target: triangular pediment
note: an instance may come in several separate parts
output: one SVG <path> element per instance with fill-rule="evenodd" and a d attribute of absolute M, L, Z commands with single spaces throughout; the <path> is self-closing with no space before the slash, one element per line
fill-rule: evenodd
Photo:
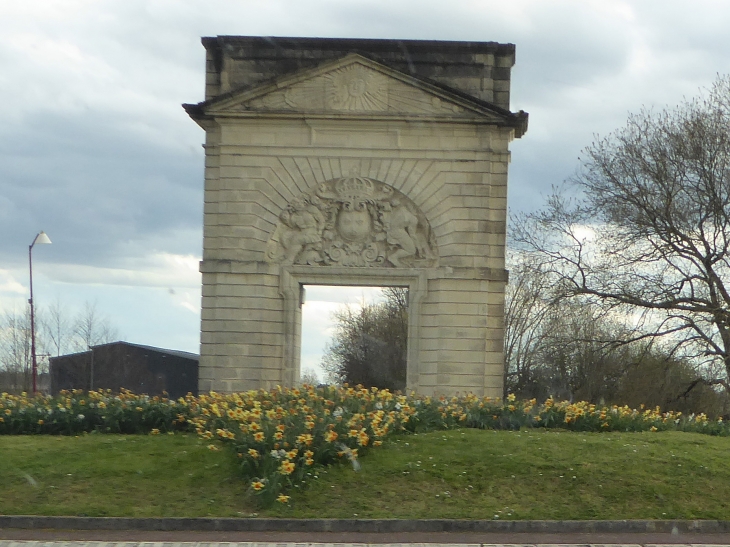
<path fill-rule="evenodd" d="M 214 117 L 244 115 L 248 113 L 302 113 L 313 115 L 335 116 L 339 115 L 388 116 L 400 117 L 404 116 L 471 119 L 503 125 L 513 125 L 516 115 L 457 91 L 403 73 L 357 54 L 350 54 L 340 59 L 324 64 L 314 69 L 303 70 L 251 89 L 236 91 L 198 105 L 201 114 Z"/>

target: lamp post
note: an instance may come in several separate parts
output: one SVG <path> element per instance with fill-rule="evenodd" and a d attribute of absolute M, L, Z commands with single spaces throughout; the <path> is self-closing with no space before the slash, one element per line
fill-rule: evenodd
<path fill-rule="evenodd" d="M 32 365 L 32 387 L 34 396 L 37 392 L 37 360 L 35 342 L 34 310 L 33 295 L 32 268 L 32 251 L 33 247 L 36 243 L 41 244 L 51 244 L 51 241 L 44 231 L 38 233 L 29 247 L 29 261 L 30 283 L 30 297 L 29 302 L 30 308 L 31 330 L 31 343 Z"/>

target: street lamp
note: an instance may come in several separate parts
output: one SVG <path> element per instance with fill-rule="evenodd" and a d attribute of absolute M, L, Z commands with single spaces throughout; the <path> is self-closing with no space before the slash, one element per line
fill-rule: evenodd
<path fill-rule="evenodd" d="M 51 244 L 51 241 L 44 231 L 38 233 L 29 247 L 29 260 L 30 282 L 30 297 L 29 301 L 30 307 L 31 331 L 31 343 L 32 365 L 32 386 L 34 396 L 37 392 L 37 362 L 35 342 L 34 310 L 33 297 L 32 266 L 32 251 L 33 247 L 36 243 L 41 244 Z"/>

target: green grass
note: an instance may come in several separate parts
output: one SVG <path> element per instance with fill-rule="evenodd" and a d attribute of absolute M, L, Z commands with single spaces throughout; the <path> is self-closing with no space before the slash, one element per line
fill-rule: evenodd
<path fill-rule="evenodd" d="M 246 487 L 236 476 L 235 465 L 227 452 L 212 452 L 203 446 L 193 434 L 169 436 L 103 435 L 99 434 L 75 437 L 27 436 L 0 436 L 0 514 L 152 517 L 195 516 L 243 516 Z"/>
<path fill-rule="evenodd" d="M 192 436 L 123 436 L 89 435 L 76 438 L 36 437 L 0 437 L 0 452 L 5 463 L 0 468 L 0 514 L 119 516 L 248 516 L 258 511 L 258 516 L 337 518 L 583 519 L 730 519 L 730 439 L 680 432 L 636 433 L 574 433 L 562 431 L 526 430 L 516 432 L 475 430 L 471 429 L 400 436 L 362 459 L 359 473 L 348 466 L 314 470 L 306 486 L 292 489 L 289 505 L 276 504 L 272 509 L 257 511 L 247 496 L 246 487 L 235 475 L 235 463 L 228 452 L 211 452 Z"/>

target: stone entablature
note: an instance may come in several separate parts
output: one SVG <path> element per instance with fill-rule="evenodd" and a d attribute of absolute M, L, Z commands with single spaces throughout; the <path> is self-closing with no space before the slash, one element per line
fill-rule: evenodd
<path fill-rule="evenodd" d="M 401 73 L 406 74 L 462 92 L 465 96 L 492 104 L 507 111 L 510 107 L 510 71 L 515 62 L 515 45 L 492 42 L 464 42 L 366 39 L 340 39 L 227 36 L 202 38 L 206 51 L 206 101 L 236 90 L 258 87 L 270 80 L 318 66 L 332 60 L 340 59 L 354 52 L 372 59 Z"/>
<path fill-rule="evenodd" d="M 504 264 L 508 143 L 525 132 L 528 118 L 468 92 L 476 81 L 509 81 L 509 69 L 514 60 L 514 45 L 376 40 L 311 40 L 220 37 L 204 40 L 208 53 L 207 97 L 205 102 L 184 107 L 206 131 L 206 154 L 200 390 L 233 391 L 293 384 L 298 379 L 301 338 L 301 287 L 306 284 L 393 285 L 409 287 L 408 388 L 425 393 L 473 392 L 493 396 L 502 395 Z M 419 60 L 417 69 L 406 69 L 408 56 Z M 507 73 L 477 69 L 500 65 Z M 310 45 L 309 51 L 292 49 L 294 43 Z M 424 75 L 442 74 L 441 81 Z"/>

